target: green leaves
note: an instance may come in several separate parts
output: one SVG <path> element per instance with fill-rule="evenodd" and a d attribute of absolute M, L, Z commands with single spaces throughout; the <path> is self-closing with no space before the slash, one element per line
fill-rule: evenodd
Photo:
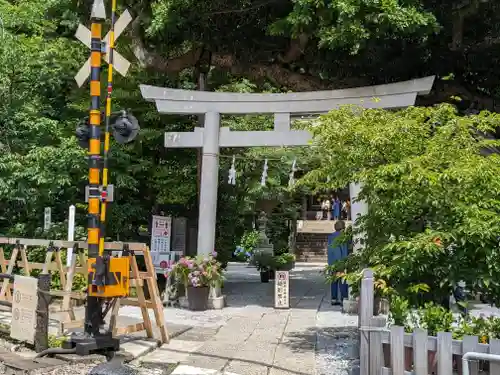
<path fill-rule="evenodd" d="M 498 115 L 485 112 L 476 116 L 460 117 L 452 106 L 442 105 L 432 108 L 409 108 L 400 111 L 364 110 L 353 107 L 345 107 L 322 117 L 318 125 L 311 128 L 315 135 L 316 152 L 322 155 L 320 168 L 306 175 L 302 183 L 313 186 L 325 175 L 333 176 L 331 188 L 345 186 L 349 181 L 358 180 L 365 184 L 360 196 L 369 202 L 369 213 L 362 218 L 360 231 L 367 232 L 366 250 L 349 265 L 351 272 L 370 265 L 400 293 L 418 298 L 446 295 L 457 281 L 465 280 L 470 287 L 479 290 L 490 287 L 500 280 L 500 269 L 494 268 L 489 264 L 499 251 L 498 238 L 500 231 L 500 206 L 498 196 L 500 185 L 500 158 L 495 154 L 485 157 L 480 153 L 486 142 L 477 135 L 476 130 L 489 131 L 500 124 Z M 421 288 L 423 284 L 430 286 L 428 291 Z M 477 280 L 487 280 L 488 285 Z"/>
<path fill-rule="evenodd" d="M 330 49 L 337 48 L 347 49 L 352 54 L 356 54 L 370 40 L 375 40 L 379 38 L 399 38 L 408 35 L 419 35 L 423 37 L 437 30 L 438 24 L 435 15 L 422 9 L 419 1 L 402 2 L 395 0 L 380 1 L 366 0 L 347 0 L 326 2 L 314 0 L 293 1 L 293 9 L 284 19 L 276 21 L 270 28 L 271 32 L 276 35 L 287 35 L 295 37 L 304 32 L 314 35 L 319 40 L 319 46 Z"/>

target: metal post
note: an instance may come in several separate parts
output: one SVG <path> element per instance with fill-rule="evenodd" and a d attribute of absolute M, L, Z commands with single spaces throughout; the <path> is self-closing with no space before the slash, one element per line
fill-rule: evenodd
<path fill-rule="evenodd" d="M 100 134 L 101 117 L 100 104 L 101 84 L 100 80 L 102 49 L 102 24 L 105 18 L 97 4 L 99 2 L 94 2 L 91 18 L 91 71 L 90 84 L 91 106 L 89 120 L 90 129 L 89 152 L 89 188 L 88 211 L 88 254 L 89 258 L 96 258 L 99 254 L 100 235 L 99 231 L 100 177 L 100 166 L 101 158 L 100 153 L 101 149 Z M 99 331 L 99 327 L 97 316 L 101 311 L 101 301 L 94 297 L 87 297 L 87 301 L 85 321 L 85 332 L 91 334 Z"/>
<path fill-rule="evenodd" d="M 109 32 L 109 59 L 108 76 L 106 101 L 105 124 L 104 154 L 103 159 L 102 191 L 101 200 L 100 223 L 100 232 L 99 255 L 102 256 L 104 251 L 106 220 L 107 199 L 108 177 L 108 158 L 110 143 L 110 129 L 111 107 L 112 96 L 113 78 L 114 47 L 115 39 L 116 7 L 116 0 L 112 0 L 111 23 L 111 28 Z"/>
<path fill-rule="evenodd" d="M 39 353 L 49 348 L 48 339 L 49 313 L 49 306 L 51 298 L 49 294 L 50 290 L 51 275 L 50 274 L 40 274 L 38 277 L 38 298 L 36 316 L 36 331 L 34 340 L 35 350 L 38 354 Z"/>

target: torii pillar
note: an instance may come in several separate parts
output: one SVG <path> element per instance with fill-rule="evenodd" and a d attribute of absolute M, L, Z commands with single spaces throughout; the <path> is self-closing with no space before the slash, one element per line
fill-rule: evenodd
<path fill-rule="evenodd" d="M 395 109 L 414 105 L 417 95 L 430 93 L 434 80 L 434 76 L 390 84 L 349 89 L 325 91 L 279 94 L 252 94 L 205 92 L 164 88 L 145 85 L 140 86 L 142 95 L 146 100 L 155 102 L 159 113 L 194 115 L 205 114 L 205 128 L 195 128 L 193 132 L 173 132 L 165 133 L 165 147 L 174 148 L 202 148 L 202 162 L 197 255 L 207 255 L 214 250 L 215 242 L 216 216 L 219 162 L 219 151 L 221 147 L 267 147 L 297 146 L 308 145 L 312 139 L 311 135 L 307 130 L 290 130 L 291 116 L 314 115 L 326 113 L 343 105 L 357 105 L 367 108 L 378 108 Z M 240 115 L 255 114 L 274 114 L 274 131 L 232 131 L 226 127 L 220 127 L 220 114 Z M 357 200 L 352 195 L 352 219 L 367 211 L 365 203 Z M 359 191 L 359 186 L 355 189 L 349 189 Z"/>

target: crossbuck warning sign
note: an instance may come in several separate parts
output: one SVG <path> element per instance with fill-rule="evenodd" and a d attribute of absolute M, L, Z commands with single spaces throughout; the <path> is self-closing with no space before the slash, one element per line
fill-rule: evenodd
<path fill-rule="evenodd" d="M 124 77 L 127 73 L 131 63 L 115 50 L 113 52 L 113 56 L 114 60 L 113 65 L 114 69 Z M 119 37 L 132 20 L 132 18 L 128 10 L 125 10 L 117 20 L 115 26 L 115 41 Z M 90 49 L 91 47 L 91 32 L 88 28 L 81 24 L 80 24 L 75 34 L 76 38 L 84 44 Z M 75 79 L 79 87 L 83 85 L 90 75 L 91 70 L 90 63 L 90 57 L 88 59 L 79 71 L 75 77 Z M 104 39 L 105 45 L 104 44 L 105 52 L 103 55 L 104 60 L 108 63 L 109 61 L 109 43 L 110 33 L 108 32 Z"/>

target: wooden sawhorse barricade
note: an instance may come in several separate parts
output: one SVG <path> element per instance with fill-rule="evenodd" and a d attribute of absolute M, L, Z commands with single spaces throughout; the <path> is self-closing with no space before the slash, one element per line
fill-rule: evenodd
<path fill-rule="evenodd" d="M 86 293 L 82 291 L 72 291 L 75 274 L 82 274 L 87 280 L 88 276 L 87 257 L 84 252 L 87 248 L 87 242 L 33 239 L 11 238 L 0 237 L 0 245 L 14 245 L 10 259 L 5 258 L 4 248 L 0 248 L 0 262 L 2 273 L 12 274 L 16 266 L 28 277 L 33 270 L 40 270 L 43 275 L 52 271 L 59 271 L 62 290 L 51 290 L 51 296 L 63 298 L 60 312 L 67 316 L 60 321 L 60 330 L 63 332 L 69 329 L 83 327 L 84 320 L 76 318 L 72 300 L 86 300 Z M 130 257 L 130 287 L 135 289 L 137 297 L 118 298 L 114 302 L 111 312 L 109 329 L 116 335 L 124 335 L 145 330 L 148 338 L 154 338 L 153 326 L 147 310 L 152 309 L 154 313 L 156 324 L 160 332 L 159 340 L 163 343 L 170 341 L 163 313 L 163 307 L 156 279 L 156 273 L 148 247 L 144 244 L 138 243 L 109 242 L 105 244 L 105 249 L 126 256 Z M 141 311 L 143 322 L 119 328 L 117 322 L 120 306 L 138 306 Z M 29 247 L 47 247 L 47 252 L 44 263 L 28 262 Z M 11 284 L 8 279 L 4 279 L 0 291 L 0 300 L 12 301 Z M 62 263 L 61 250 L 73 248 L 72 262 L 68 268 Z M 146 272 L 139 272 L 136 256 L 137 253 L 143 254 L 146 267 Z M 149 299 L 145 297 L 143 289 L 144 283 L 148 285 Z"/>

